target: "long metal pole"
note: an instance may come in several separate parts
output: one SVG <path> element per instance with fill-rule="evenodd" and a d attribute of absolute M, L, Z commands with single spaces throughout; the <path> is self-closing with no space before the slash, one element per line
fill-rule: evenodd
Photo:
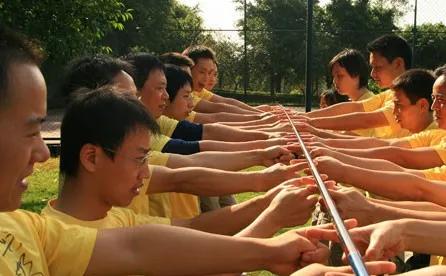
<path fill-rule="evenodd" d="M 367 276 L 369 275 L 362 260 L 361 256 L 359 252 L 353 242 L 336 207 L 336 206 L 328 191 L 302 139 L 299 133 L 295 127 L 293 123 L 286 110 L 282 106 L 282 109 L 286 116 L 293 130 L 297 137 L 304 155 L 308 163 L 310 169 L 316 181 L 317 186 L 323 199 L 330 214 L 333 219 L 334 223 L 344 249 L 348 257 L 349 262 L 355 274 L 359 276 Z"/>
<path fill-rule="evenodd" d="M 415 0 L 414 13 L 414 17 L 413 34 L 412 51 L 412 65 L 416 64 L 415 63 L 416 44 L 417 36 L 417 0 Z"/>
<path fill-rule="evenodd" d="M 312 60 L 312 52 L 313 44 L 312 46 L 313 40 L 312 42 L 313 34 L 313 0 L 307 0 L 307 30 L 306 35 L 307 39 L 306 48 L 306 64 L 305 71 L 306 79 L 305 86 L 306 84 L 305 101 L 305 108 L 306 112 L 311 111 L 312 103 L 312 72 L 311 68 Z"/>
<path fill-rule="evenodd" d="M 248 70 L 247 51 L 247 6 L 247 2 L 248 1 L 244 0 L 244 21 L 243 19 L 244 25 L 244 70 L 244 75 L 243 79 L 244 81 L 243 85 L 244 91 L 244 95 L 247 96 L 248 82 Z"/>

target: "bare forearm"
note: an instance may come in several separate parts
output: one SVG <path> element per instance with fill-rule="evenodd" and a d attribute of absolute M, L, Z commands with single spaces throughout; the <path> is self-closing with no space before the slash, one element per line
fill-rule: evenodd
<path fill-rule="evenodd" d="M 87 269 L 86 275 L 127 275 L 131 274 L 158 275 L 197 275 L 254 270 L 264 268 L 268 260 L 264 258 L 268 255 L 268 247 L 259 240 L 231 237 L 209 234 L 189 229 L 169 226 L 149 225 L 141 227 L 119 229 L 103 230 L 99 232 L 91 260 Z"/>
<path fill-rule="evenodd" d="M 269 200 L 262 197 L 256 197 L 246 201 L 235 205 L 204 213 L 199 216 L 188 221 L 184 226 L 198 230 L 214 233 L 228 235 L 233 235 L 249 225 L 269 204 Z M 255 235 L 250 237 L 256 237 Z"/>
<path fill-rule="evenodd" d="M 341 103 L 330 106 L 326 108 L 313 111 L 306 114 L 309 118 L 327 117 L 340 115 L 355 112 L 363 112 L 364 110 L 362 104 L 358 103 L 349 102 L 347 103 Z"/>
<path fill-rule="evenodd" d="M 389 124 L 384 114 L 374 113 L 359 112 L 357 113 L 353 113 L 340 115 L 329 117 L 320 117 L 312 119 L 309 121 L 311 125 L 317 128 L 325 129 L 338 130 L 351 130 L 372 128 L 385 126 Z"/>
<path fill-rule="evenodd" d="M 242 124 L 248 122 L 253 122 L 258 120 L 262 117 L 259 115 L 251 115 L 237 114 L 224 112 L 220 112 L 218 113 L 197 113 L 195 118 L 195 122 L 200 123 L 219 123 L 227 125 L 232 125 L 236 126 L 238 124 Z"/>
<path fill-rule="evenodd" d="M 348 165 L 344 167 L 345 170 L 341 175 L 337 181 L 350 184 L 357 187 L 371 192 L 378 195 L 395 200 L 428 201 L 444 206 L 446 206 L 446 185 L 430 181 L 408 173 L 400 172 L 386 172 L 366 169 Z"/>
<path fill-rule="evenodd" d="M 383 205 L 391 206 L 393 207 L 406 209 L 420 211 L 441 212 L 445 212 L 446 214 L 446 208 L 436 204 L 429 202 L 425 202 L 403 201 L 391 201 L 371 198 L 369 201 Z"/>
<path fill-rule="evenodd" d="M 325 139 L 323 143 L 331 147 L 339 148 L 362 149 L 366 148 L 379 147 L 390 146 L 390 142 L 387 141 L 382 139 L 379 139 L 371 137 L 353 137 L 350 139 Z"/>
<path fill-rule="evenodd" d="M 403 234 L 404 238 L 405 250 L 422 253 L 426 253 L 438 255 L 446 255 L 446 238 L 444 234 L 444 230 L 446 229 L 446 223 L 442 221 L 416 220 L 408 219 L 403 221 Z M 426 231 L 427 228 L 430 231 Z"/>
<path fill-rule="evenodd" d="M 372 223 L 377 223 L 382 221 L 402 219 L 406 218 L 426 220 L 441 221 L 446 220 L 446 212 L 426 211 L 416 210 L 396 207 L 379 203 L 376 203 L 374 211 L 372 215 L 373 219 Z"/>
<path fill-rule="evenodd" d="M 251 224 L 246 227 L 235 236 L 244 237 L 268 238 L 274 235 L 280 228 L 269 220 L 268 217 L 266 210 L 260 214 Z"/>
<path fill-rule="evenodd" d="M 229 104 L 240 107 L 241 108 L 250 111 L 258 113 L 262 112 L 261 111 L 253 107 L 238 100 L 231 98 L 226 98 L 226 97 L 222 99 L 224 99 L 224 103 Z"/>
<path fill-rule="evenodd" d="M 199 142 L 200 146 L 200 151 L 223 151 L 227 152 L 240 151 L 252 150 L 257 149 L 264 149 L 271 146 L 278 145 L 282 145 L 287 143 L 281 143 L 281 140 L 273 139 L 267 140 L 262 140 L 243 142 L 227 142 L 217 141 L 205 140 Z"/>
<path fill-rule="evenodd" d="M 175 192 L 186 193 L 204 196 L 220 196 L 245 192 L 262 192 L 263 182 L 269 181 L 269 175 L 263 175 L 259 172 L 234 172 L 205 168 L 185 168 L 174 170 L 170 175 L 168 181 L 173 183 L 174 190 L 162 192 Z"/>
<path fill-rule="evenodd" d="M 212 140 L 234 142 L 248 141 L 259 140 L 264 140 L 269 138 L 269 135 L 265 132 L 249 130 L 244 130 L 219 124 L 208 124 L 204 125 L 203 132 L 203 140 Z"/>
<path fill-rule="evenodd" d="M 358 149 L 338 149 L 338 151 L 344 153 L 360 157 L 376 159 L 382 159 L 390 161 L 401 166 L 405 168 L 414 169 L 426 169 L 435 167 L 443 165 L 443 162 L 439 156 L 434 149 L 426 148 L 409 149 L 391 146 L 389 147 L 383 147 L 364 150 Z"/>

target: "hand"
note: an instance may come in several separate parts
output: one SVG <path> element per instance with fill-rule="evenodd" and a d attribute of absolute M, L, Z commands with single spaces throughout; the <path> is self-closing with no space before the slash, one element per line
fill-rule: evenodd
<path fill-rule="evenodd" d="M 268 239 L 268 242 L 271 248 L 270 250 L 270 258 L 268 258 L 268 262 L 267 267 L 268 271 L 272 272 L 279 275 L 289 275 L 298 269 L 302 253 L 314 251 L 318 249 L 312 242 L 301 235 L 295 230 L 291 230 L 281 235 L 271 239 Z"/>
<path fill-rule="evenodd" d="M 377 220 L 375 217 L 375 204 L 367 199 L 361 192 L 354 188 L 342 188 L 336 191 L 331 189 L 330 188 L 329 192 L 332 198 L 335 202 L 337 209 L 340 215 L 343 219 L 347 219 L 354 218 L 358 221 L 359 226 L 367 225 L 375 223 Z M 311 186 L 307 188 L 311 190 L 317 191 L 317 187 Z M 325 204 L 322 202 L 323 209 Z"/>
<path fill-rule="evenodd" d="M 314 194 L 311 190 L 301 187 L 288 186 L 280 191 L 274 198 L 268 207 L 264 211 L 268 218 L 267 222 L 274 226 L 274 229 L 279 229 L 301 225 L 307 222 L 313 211 L 318 200 L 318 196 Z"/>
<path fill-rule="evenodd" d="M 306 163 L 298 163 L 291 165 L 286 165 L 279 163 L 274 165 L 257 173 L 261 174 L 257 191 L 260 192 L 269 190 L 271 187 L 275 186 L 284 181 L 294 178 L 298 177 L 298 173 L 307 167 Z"/>
<path fill-rule="evenodd" d="M 343 182 L 344 175 L 345 171 L 345 167 L 344 163 L 343 163 L 338 160 L 328 156 L 320 156 L 322 157 L 318 157 L 313 160 L 319 172 L 328 175 L 329 178 L 338 182 Z M 311 174 L 311 173 L 308 168 L 305 171 L 306 174 Z M 289 163 L 293 164 L 297 162 L 298 161 L 293 160 Z"/>
<path fill-rule="evenodd" d="M 358 249 L 363 255 L 365 260 L 386 260 L 397 255 L 399 253 L 405 250 L 404 238 L 402 233 L 404 226 L 401 221 L 386 221 L 380 223 L 353 229 L 349 231 L 351 237 Z M 323 229 L 312 228 L 306 232 L 307 236 L 313 238 L 321 240 L 329 240 L 339 242 L 339 240 L 336 231 Z"/>
<path fill-rule="evenodd" d="M 309 185 L 314 185 L 315 181 L 313 177 L 311 176 L 306 176 L 304 177 L 294 178 L 286 181 L 274 187 L 269 190 L 262 196 L 266 202 L 270 203 L 273 199 L 280 191 L 289 187 L 297 187 Z M 325 175 L 320 176 L 324 179 L 326 179 Z"/>
<path fill-rule="evenodd" d="M 268 167 L 273 165 L 274 164 L 278 163 L 289 164 L 290 161 L 293 157 L 293 153 L 289 150 L 288 149 L 286 145 L 285 147 L 279 146 L 275 146 L 260 150 L 261 156 L 261 162 L 264 166 Z"/>
<path fill-rule="evenodd" d="M 352 269 L 350 266 L 337 267 L 333 267 L 327 266 L 320 264 L 312 264 L 307 266 L 292 274 L 291 276 L 345 276 L 349 275 L 354 276 Z M 370 275 L 378 275 L 392 273 L 396 271 L 396 265 L 391 262 L 387 262 L 381 261 L 379 262 L 370 262 L 365 264 L 368 271 Z"/>

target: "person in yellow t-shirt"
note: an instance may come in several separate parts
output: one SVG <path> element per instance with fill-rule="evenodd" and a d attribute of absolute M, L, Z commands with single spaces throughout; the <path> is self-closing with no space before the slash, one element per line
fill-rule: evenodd
<path fill-rule="evenodd" d="M 284 137 L 288 132 L 278 132 L 280 131 L 268 132 L 261 130 L 247 130 L 215 123 L 216 124 L 195 124 L 182 120 L 178 122 L 172 134 L 170 133 L 172 120 L 170 120 L 167 127 L 161 126 L 162 130 L 167 130 L 163 134 L 167 136 L 171 134 L 171 138 L 193 143 L 195 152 L 200 151 L 216 150 L 225 151 L 232 149 L 238 150 L 237 146 L 246 149 L 251 146 L 255 146 L 255 142 L 264 141 L 259 143 L 273 143 L 274 139 Z M 164 65 L 156 57 L 146 53 L 136 53 L 126 57 L 127 60 L 135 66 L 135 82 L 139 92 L 140 98 L 150 114 L 155 118 L 160 118 L 166 106 L 169 97 L 165 89 L 167 84 L 164 69 Z M 190 154 L 192 152 L 183 150 L 183 145 L 169 141 L 163 150 L 165 152 Z"/>
<path fill-rule="evenodd" d="M 297 124 L 299 130 L 306 129 L 305 125 L 308 124 L 316 128 L 336 130 L 351 130 L 373 128 L 381 128 L 378 134 L 375 129 L 375 136 L 383 138 L 393 138 L 407 136 L 409 132 L 400 128 L 393 117 L 393 93 L 390 89 L 384 92 L 362 101 L 343 103 L 337 104 L 324 109 L 318 110 L 303 114 L 296 115 L 295 118 L 305 123 Z M 391 34 L 382 36 L 371 42 L 368 46 L 369 56 L 371 68 L 371 76 L 380 88 L 385 89 L 391 86 L 393 80 L 411 67 L 412 59 L 412 53 L 409 44 L 402 38 L 396 35 Z"/>
<path fill-rule="evenodd" d="M 49 151 L 40 135 L 40 127 L 46 115 L 46 87 L 44 79 L 37 65 L 41 60 L 40 47 L 2 26 L 0 30 L 0 70 L 5 73 L 0 76 L 0 81 L 3 85 L 0 89 L 0 132 L 9 134 L 0 136 L 0 219 L 1 237 L 0 275 L 50 275 L 147 274 L 160 275 L 209 274 L 266 269 L 276 273 L 292 273 L 296 268 L 296 261 L 307 252 L 312 254 L 317 253 L 318 247 L 305 238 L 305 232 L 293 232 L 271 239 L 249 239 L 208 234 L 193 230 L 153 225 L 123 229 L 96 230 L 78 226 L 70 226 L 53 219 L 17 209 L 20 205 L 22 195 L 27 187 L 26 177 L 30 175 L 36 162 L 43 162 L 49 158 Z M 98 161 L 91 151 L 82 152 Z M 232 253 L 236 252 L 250 258 L 241 258 Z M 209 256 L 209 252 L 219 252 L 218 256 Z M 197 259 L 208 261 L 196 263 Z M 134 104 L 140 103 L 135 99 Z"/>
<path fill-rule="evenodd" d="M 142 106 L 135 98 L 129 98 L 106 88 L 93 91 L 74 101 L 66 111 L 61 128 L 61 140 L 60 171 L 63 181 L 58 199 L 51 201 L 43 211 L 43 215 L 56 218 L 66 223 L 102 229 L 118 227 L 127 227 L 150 223 L 169 224 L 171 220 L 151 217 L 147 213 L 137 214 L 130 210 L 124 210 L 112 207 L 123 207 L 129 205 L 132 210 L 138 211 L 148 205 L 145 201 L 141 206 L 141 197 L 146 197 L 147 190 L 152 189 L 146 183 L 151 182 L 154 190 L 157 183 L 147 178 L 158 178 L 156 167 L 152 174 L 147 164 L 148 145 L 150 139 L 149 132 L 156 132 L 156 124 L 146 112 L 141 112 Z M 284 215 L 293 217 L 291 224 L 306 222 L 318 198 L 306 192 L 306 188 L 292 187 L 312 180 L 308 179 L 293 179 L 264 195 L 230 208 L 194 218 L 190 220 L 173 220 L 172 225 L 185 226 L 201 230 L 223 234 L 235 234 L 259 216 L 263 217 L 262 222 L 256 222 L 250 229 L 245 229 L 243 233 L 273 233 L 291 222 Z M 291 201 L 299 201 L 298 206 L 291 212 L 278 212 L 286 207 Z M 120 112 L 126 114 L 125 118 L 110 120 L 109 116 Z M 273 218 L 284 222 L 278 225 L 271 226 L 265 222 Z M 267 210 L 266 214 L 260 215 L 276 195 L 278 199 L 272 203 L 272 208 Z M 230 215 L 232 224 L 222 225 L 219 222 L 229 220 Z M 255 175 L 249 174 L 245 182 L 254 179 Z M 161 181 L 165 187 L 170 184 L 165 181 Z M 229 180 L 232 184 L 233 177 L 229 174 Z M 89 159 L 94 154 L 95 160 Z M 295 214 L 300 214 L 298 220 Z M 269 182 L 264 178 L 263 183 Z M 110 133 L 115 133 L 110 138 Z"/>
<path fill-rule="evenodd" d="M 336 55 L 335 55 L 329 63 L 329 67 L 333 80 L 334 88 L 342 95 L 348 96 L 352 102 L 365 100 L 374 96 L 374 94 L 367 89 L 368 81 L 368 68 L 366 60 L 358 50 L 354 49 L 345 49 Z M 361 130 L 354 130 L 353 133 L 361 136 L 374 137 L 374 129 L 363 129 Z"/>
<path fill-rule="evenodd" d="M 232 107 L 225 104 L 215 103 L 206 100 L 202 100 L 199 96 L 192 94 L 192 102 L 193 106 L 193 110 L 201 100 L 200 107 L 206 109 L 208 113 L 203 113 L 195 111 L 192 111 L 186 119 L 191 122 L 206 124 L 205 123 L 227 122 L 228 123 L 245 122 L 249 121 L 249 125 L 257 125 L 274 123 L 278 121 L 278 117 L 270 113 L 240 114 L 230 112 L 226 107 Z M 193 60 L 186 56 L 176 52 L 163 53 L 159 58 L 166 65 L 175 65 L 180 67 L 190 75 L 192 76 L 191 69 L 194 65 Z M 216 80 L 215 72 L 214 70 L 209 79 L 211 87 L 206 87 L 207 90 L 212 91 Z"/>
<path fill-rule="evenodd" d="M 396 112 L 401 124 L 405 127 L 410 128 L 413 133 L 425 126 L 426 130 L 417 134 L 405 138 L 388 141 L 368 139 L 361 139 L 349 141 L 327 141 L 323 142 L 334 148 L 339 152 L 358 157 L 388 160 L 405 168 L 412 169 L 428 169 L 442 166 L 446 161 L 446 155 L 445 144 L 443 141 L 446 134 L 445 130 L 446 126 L 445 121 L 441 115 L 445 113 L 443 105 L 439 102 L 446 93 L 446 76 L 443 72 L 435 81 L 432 90 L 432 98 L 427 96 L 427 90 L 423 101 L 412 107 L 405 104 L 412 96 L 407 95 L 406 100 L 402 99 L 398 99 Z M 431 108 L 435 114 L 435 123 L 431 121 L 432 116 L 427 99 L 433 99 Z M 421 111 L 424 105 L 425 115 L 416 112 L 417 109 Z M 359 149 L 341 148 L 342 147 L 360 148 Z M 435 129 L 438 125 L 439 129 Z M 408 71 L 409 73 L 415 71 Z"/>
<path fill-rule="evenodd" d="M 191 69 L 193 81 L 193 92 L 202 99 L 214 103 L 223 104 L 230 108 L 226 109 L 230 112 L 242 114 L 255 114 L 262 113 L 262 111 L 246 104 L 235 99 L 223 97 L 215 94 L 206 89 L 206 87 L 211 88 L 208 83 L 215 78 L 217 63 L 216 56 L 213 50 L 203 45 L 195 45 L 197 46 L 192 46 L 184 50 L 182 54 L 193 60 L 194 64 Z M 200 100 L 195 109 L 201 112 L 210 112 L 227 111 L 225 110 L 215 110 L 211 111 L 202 109 Z"/>

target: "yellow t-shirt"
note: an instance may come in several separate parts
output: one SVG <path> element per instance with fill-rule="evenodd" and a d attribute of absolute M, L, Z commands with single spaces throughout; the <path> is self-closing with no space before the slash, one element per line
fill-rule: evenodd
<path fill-rule="evenodd" d="M 161 135 L 151 135 L 150 144 L 150 148 L 151 150 L 161 152 L 164 147 L 168 142 L 171 139 L 167 136 L 163 135 L 159 134 Z"/>
<path fill-rule="evenodd" d="M 442 166 L 433 168 L 422 170 L 423 173 L 426 179 L 433 180 L 446 181 L 446 165 L 444 165 Z"/>
<path fill-rule="evenodd" d="M 195 111 L 191 111 L 190 114 L 184 119 L 190 122 L 194 122 L 196 116 L 196 112 Z"/>
<path fill-rule="evenodd" d="M 200 210 L 199 200 L 197 196 L 191 194 L 179 193 L 175 193 L 171 192 L 173 193 L 168 193 L 170 200 L 171 218 L 184 219 L 189 219 L 195 217 L 199 215 L 201 211 Z"/>
<path fill-rule="evenodd" d="M 397 122 L 393 114 L 394 108 L 394 92 L 389 89 L 368 99 L 361 101 L 365 112 L 369 112 L 378 110 L 382 112 L 385 116 L 388 122 L 388 126 L 374 128 L 374 137 L 386 139 L 395 138 L 399 138 L 409 136 L 411 133 L 407 130 L 402 128 Z"/>
<path fill-rule="evenodd" d="M 167 136 L 167 137 L 171 137 L 179 122 L 178 120 L 173 119 L 163 115 L 156 120 L 159 126 L 160 126 L 161 134 Z"/>
<path fill-rule="evenodd" d="M 45 275 L 84 275 L 90 261 L 96 240 L 97 230 L 78 226 L 71 226 L 54 219 L 41 216 L 37 214 L 21 210 L 11 212 L 4 212 L 0 213 L 0 220 L 1 224 L 0 233 L 0 275 L 32 275 L 36 276 Z"/>
<path fill-rule="evenodd" d="M 194 93 L 192 94 L 202 99 L 210 101 L 214 95 L 215 94 L 210 91 L 204 88 L 203 88 L 201 92 L 195 91 L 191 92 Z"/>
<path fill-rule="evenodd" d="M 436 123 L 432 123 L 430 127 L 423 131 L 404 138 L 402 139 L 410 144 L 411 148 L 428 147 L 433 147 L 446 142 L 446 130 L 442 129 L 435 129 L 435 127 L 437 127 Z"/>
<path fill-rule="evenodd" d="M 149 160 L 148 160 L 150 165 L 153 165 L 166 166 L 167 163 L 169 159 L 170 155 L 169 153 L 163 153 L 159 151 L 157 151 L 151 150 L 149 156 Z"/>
<path fill-rule="evenodd" d="M 129 209 L 125 208 L 114 207 L 108 211 L 106 217 L 98 220 L 90 221 L 81 220 L 55 209 L 54 207 L 55 200 L 50 200 L 47 205 L 42 211 L 43 216 L 51 217 L 69 225 L 78 225 L 80 226 L 98 229 L 103 229 L 125 227 L 129 227 L 147 224 L 161 224 L 170 225 L 170 220 L 166 218 L 154 217 L 146 215 L 138 214 Z"/>
<path fill-rule="evenodd" d="M 194 110 L 197 105 L 202 99 L 198 96 L 192 93 L 193 100 L 192 98 L 193 106 L 193 108 Z"/>
<path fill-rule="evenodd" d="M 374 130 L 373 128 L 369 128 L 367 129 L 363 129 L 353 130 L 352 132 L 360 136 L 367 137 L 374 137 Z M 355 101 L 362 101 L 370 98 L 376 95 L 373 94 L 373 93 L 368 90 L 366 90 L 366 92 L 359 98 Z"/>

